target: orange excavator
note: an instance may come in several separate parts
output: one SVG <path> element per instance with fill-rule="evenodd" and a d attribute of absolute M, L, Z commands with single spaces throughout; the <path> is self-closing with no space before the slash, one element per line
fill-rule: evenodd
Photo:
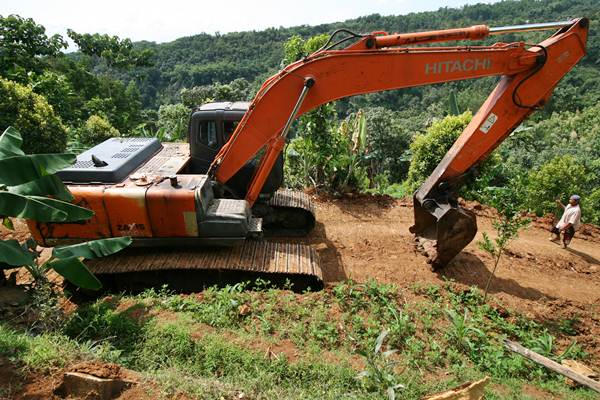
<path fill-rule="evenodd" d="M 475 215 L 457 205 L 456 192 L 462 179 L 489 155 L 524 119 L 546 102 L 559 81 L 585 54 L 589 21 L 585 17 L 569 21 L 491 28 L 484 25 L 437 31 L 395 34 L 380 32 L 362 35 L 345 30 L 336 31 L 321 49 L 290 65 L 265 81 L 251 103 L 219 103 L 202 106 L 192 113 L 187 144 L 158 143 L 154 138 L 113 138 L 80 155 L 74 166 L 59 173 L 75 196 L 75 202 L 96 211 L 92 219 L 82 224 L 42 224 L 30 222 L 29 227 L 39 241 L 52 244 L 115 236 L 132 235 L 135 247 L 126 252 L 95 261 L 90 266 L 105 284 L 119 288 L 135 288 L 166 283 L 184 290 L 198 289 L 198 279 L 207 284 L 232 275 L 238 280 L 263 275 L 273 282 L 290 279 L 301 286 L 317 288 L 323 283 L 323 274 L 315 251 L 308 246 L 289 242 L 277 243 L 261 239 L 261 235 L 283 236 L 308 233 L 314 224 L 314 209 L 306 195 L 282 189 L 282 153 L 292 122 L 301 115 L 323 104 L 352 95 L 490 76 L 500 76 L 498 84 L 438 166 L 414 195 L 414 224 L 411 229 L 433 268 L 442 268 L 474 238 L 477 228 Z M 464 44 L 494 35 L 537 30 L 555 30 L 554 34 L 536 45 L 520 42 L 485 45 Z M 462 41 L 459 46 L 435 46 L 431 43 Z"/>

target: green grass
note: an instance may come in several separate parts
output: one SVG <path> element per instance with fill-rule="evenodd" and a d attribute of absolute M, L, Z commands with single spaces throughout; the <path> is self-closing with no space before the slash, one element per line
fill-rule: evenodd
<path fill-rule="evenodd" d="M 556 337 L 570 337 L 576 328 L 577 321 L 552 321 L 543 325 L 510 311 L 481 304 L 481 293 L 476 289 L 463 290 L 450 282 L 442 286 L 417 285 L 405 290 L 372 282 L 361 284 L 348 281 L 322 292 L 297 294 L 287 290 L 270 289 L 267 284 L 251 292 L 242 285 L 208 289 L 199 295 L 177 295 L 166 290 L 149 290 L 135 297 L 116 296 L 79 307 L 56 333 L 34 335 L 0 324 L 0 354 L 27 368 L 42 370 L 62 366 L 79 358 L 94 358 L 114 362 L 135 370 L 158 382 L 163 398 L 168 398 L 179 389 L 195 397 L 211 399 L 232 398 L 241 393 L 252 399 L 386 398 L 388 388 L 397 385 L 396 398 L 414 399 L 487 375 L 493 377 L 486 399 L 528 399 L 533 392 L 524 389 L 532 387 L 540 393 L 564 399 L 592 399 L 596 395 L 585 389 L 571 389 L 562 378 L 504 349 L 502 342 L 507 337 L 558 361 L 564 357 L 586 358 L 582 348 L 575 343 L 565 349 L 556 349 Z M 268 357 L 268 350 L 284 341 L 293 345 L 293 357 L 277 354 Z"/>

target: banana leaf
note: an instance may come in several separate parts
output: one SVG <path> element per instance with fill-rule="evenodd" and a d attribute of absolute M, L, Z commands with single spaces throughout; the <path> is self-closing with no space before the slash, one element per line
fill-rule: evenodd
<path fill-rule="evenodd" d="M 31 197 L 24 196 L 9 192 L 0 192 L 0 215 L 20 218 L 33 219 L 40 222 L 60 222 L 65 221 L 67 217 L 67 213 L 57 208 Z"/>
<path fill-rule="evenodd" d="M 39 154 L 35 155 L 21 155 L 4 158 L 0 158 L 0 183 L 9 186 L 15 186 L 36 180 L 46 175 L 55 173 L 73 164 L 76 160 L 76 156 L 72 154 Z"/>
<path fill-rule="evenodd" d="M 23 195 L 30 195 L 41 196 L 50 195 L 55 197 L 60 200 L 69 202 L 73 200 L 73 196 L 72 195 L 62 181 L 56 175 L 47 175 L 32 181 L 21 185 L 9 187 L 10 192 Z"/>
<path fill-rule="evenodd" d="M 0 137 L 0 159 L 8 157 L 24 155 L 24 153 L 21 149 L 22 142 L 23 142 L 20 134 L 17 130 L 9 126 Z"/>
<path fill-rule="evenodd" d="M 94 216 L 94 212 L 92 210 L 85 208 L 66 202 L 55 199 L 45 197 L 37 196 L 28 196 L 29 198 L 37 201 L 66 213 L 65 219 L 57 222 L 72 222 L 83 221 L 91 218 Z"/>
<path fill-rule="evenodd" d="M 33 265 L 35 261 L 33 255 L 28 251 L 22 248 L 17 240 L 0 240 L 0 270 L 2 265 L 7 265 L 11 267 L 18 267 L 26 265 Z"/>
<path fill-rule="evenodd" d="M 102 284 L 78 257 L 68 257 L 70 258 L 56 259 L 45 263 L 44 267 L 54 269 L 59 274 L 72 283 L 77 286 L 86 289 L 97 290 L 101 288 Z"/>
<path fill-rule="evenodd" d="M 88 259 L 93 259 L 99 257 L 107 256 L 115 253 L 130 245 L 132 241 L 130 237 L 117 237 L 119 238 L 114 238 L 95 240 L 68 246 L 55 247 L 53 250 L 53 256 L 57 258 L 80 257 Z"/>

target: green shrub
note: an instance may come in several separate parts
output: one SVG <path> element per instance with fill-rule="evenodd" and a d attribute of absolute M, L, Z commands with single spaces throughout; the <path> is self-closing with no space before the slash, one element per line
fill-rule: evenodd
<path fill-rule="evenodd" d="M 364 192 L 369 186 L 366 164 L 367 143 L 366 120 L 361 110 L 351 115 L 337 126 L 330 122 L 336 118 L 333 104 L 326 104 L 302 116 L 299 122 L 299 128 L 300 134 L 290 142 L 286 154 L 285 173 L 287 186 L 312 187 L 333 193 Z"/>
<path fill-rule="evenodd" d="M 159 131 L 165 130 L 164 135 L 167 140 L 182 140 L 186 135 L 188 125 L 188 121 L 190 117 L 190 109 L 183 104 L 170 104 L 160 106 L 158 113 L 158 117 L 157 126 Z"/>
<path fill-rule="evenodd" d="M 107 119 L 97 115 L 91 115 L 84 125 L 79 131 L 79 139 L 81 144 L 90 146 L 95 145 L 113 137 L 119 137 L 120 133 L 117 129 L 113 127 Z"/>
<path fill-rule="evenodd" d="M 395 183 L 400 182 L 405 179 L 410 161 L 408 154 L 408 149 L 413 137 L 421 128 L 417 123 L 418 119 L 407 117 L 398 112 L 388 110 L 382 107 L 376 107 L 365 110 L 366 122 L 368 134 L 368 155 L 372 177 L 387 174 L 390 182 Z"/>
<path fill-rule="evenodd" d="M 470 121 L 472 116 L 470 112 L 466 112 L 458 116 L 448 116 L 441 120 L 433 123 L 427 130 L 425 134 L 417 136 L 410 146 L 412 157 L 408 172 L 406 183 L 409 193 L 414 192 L 425 180 L 433 171 Z"/>
<path fill-rule="evenodd" d="M 56 153 L 65 151 L 67 141 L 67 131 L 60 118 L 54 111 L 43 96 L 34 93 L 30 88 L 8 80 L 0 78 L 0 132 L 11 126 L 22 133 L 23 141 L 22 150 L 29 154 L 36 153 Z"/>
<path fill-rule="evenodd" d="M 590 195 L 583 199 L 581 204 L 583 217 L 585 221 L 598 225 L 600 225 L 600 188 L 596 188 Z"/>
<path fill-rule="evenodd" d="M 582 189 L 586 187 L 587 175 L 584 165 L 577 161 L 573 156 L 566 155 L 564 156 L 557 156 L 542 166 L 538 169 L 532 171 L 529 176 L 529 183 L 527 204 L 530 209 L 540 215 L 546 213 L 559 211 L 555 203 L 555 199 L 561 199 L 564 203 L 572 193 L 583 193 Z"/>

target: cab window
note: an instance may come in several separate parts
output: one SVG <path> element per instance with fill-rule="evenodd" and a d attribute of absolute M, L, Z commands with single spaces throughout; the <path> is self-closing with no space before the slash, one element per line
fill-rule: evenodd
<path fill-rule="evenodd" d="M 199 128 L 199 136 L 198 141 L 203 144 L 211 148 L 217 148 L 218 145 L 217 140 L 217 132 L 216 125 L 215 121 L 201 121 Z"/>
<path fill-rule="evenodd" d="M 225 121 L 223 122 L 224 134 L 224 140 L 225 142 L 229 141 L 230 138 L 239 123 L 239 121 Z"/>

